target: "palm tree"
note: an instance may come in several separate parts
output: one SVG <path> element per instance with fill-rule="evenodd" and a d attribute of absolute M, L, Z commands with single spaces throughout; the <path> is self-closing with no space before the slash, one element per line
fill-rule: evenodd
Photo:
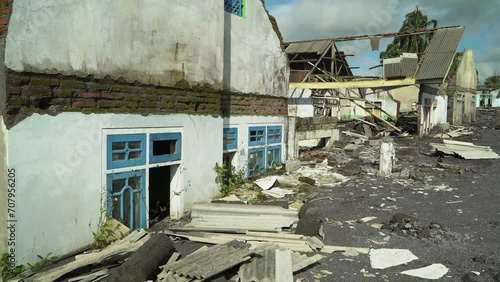
<path fill-rule="evenodd" d="M 386 51 L 380 53 L 380 59 L 398 57 L 403 52 L 420 54 L 424 52 L 431 39 L 431 34 L 427 33 L 423 34 L 395 37 L 392 43 L 388 47 Z M 411 32 L 436 27 L 438 23 L 436 19 L 429 20 L 427 16 L 422 13 L 417 5 L 415 10 L 405 15 L 405 19 L 399 32 Z"/>

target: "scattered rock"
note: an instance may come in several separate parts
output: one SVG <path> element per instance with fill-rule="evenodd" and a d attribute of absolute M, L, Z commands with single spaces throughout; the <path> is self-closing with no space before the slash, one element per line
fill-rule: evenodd
<path fill-rule="evenodd" d="M 316 181 L 314 179 L 307 177 L 299 177 L 299 181 L 306 183 L 310 185 L 315 185 Z"/>
<path fill-rule="evenodd" d="M 390 221 L 382 225 L 382 229 L 388 230 L 402 236 L 410 236 L 415 237 L 420 239 L 425 238 L 429 238 L 440 239 L 445 234 L 446 230 L 441 225 L 437 223 L 425 224 L 418 221 L 415 217 L 407 215 L 403 213 L 396 213 Z"/>

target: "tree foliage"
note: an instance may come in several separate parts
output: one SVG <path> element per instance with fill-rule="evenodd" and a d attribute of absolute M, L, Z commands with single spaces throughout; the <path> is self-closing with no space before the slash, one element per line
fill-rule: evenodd
<path fill-rule="evenodd" d="M 395 37 L 392 43 L 388 45 L 387 49 L 380 53 L 380 59 L 399 57 L 403 52 L 420 54 L 424 52 L 431 39 L 431 34 L 421 34 Z M 422 13 L 417 5 L 415 10 L 405 15 L 405 19 L 403 22 L 399 32 L 413 32 L 419 30 L 431 28 L 435 28 L 438 24 L 437 20 L 433 19 L 429 20 L 427 16 Z"/>
<path fill-rule="evenodd" d="M 500 89 L 500 75 L 494 75 L 485 79 L 484 86 L 488 88 Z"/>
<path fill-rule="evenodd" d="M 450 68 L 450 70 L 448 76 L 450 78 L 455 76 L 457 72 L 459 66 L 463 56 L 463 52 L 457 52 L 455 55 L 453 62 Z"/>

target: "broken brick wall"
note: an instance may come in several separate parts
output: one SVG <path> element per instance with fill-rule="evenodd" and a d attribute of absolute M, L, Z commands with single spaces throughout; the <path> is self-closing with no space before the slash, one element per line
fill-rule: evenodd
<path fill-rule="evenodd" d="M 8 72 L 6 76 L 6 88 L 7 96 L 6 111 L 4 115 L 5 123 L 10 128 L 30 115 L 34 113 L 57 115 L 62 112 L 102 113 L 126 113 L 146 115 L 155 114 L 185 114 L 219 116 L 241 115 L 258 116 L 286 116 L 288 103 L 286 98 L 262 95 L 256 95 L 221 92 L 208 87 L 192 88 L 185 84 L 176 88 L 124 83 L 110 79 L 97 80 L 91 77 L 81 78 L 58 75 L 44 75 L 29 73 Z"/>

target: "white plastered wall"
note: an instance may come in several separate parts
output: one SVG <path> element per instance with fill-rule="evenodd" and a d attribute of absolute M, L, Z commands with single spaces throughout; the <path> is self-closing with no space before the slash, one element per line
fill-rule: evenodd
<path fill-rule="evenodd" d="M 179 186 L 182 199 L 177 202 L 181 205 L 177 210 L 182 211 L 189 209 L 193 202 L 204 201 L 218 195 L 218 188 L 214 182 L 215 176 L 213 169 L 215 162 L 222 162 L 222 133 L 223 119 L 203 116 L 172 115 L 143 117 L 138 115 L 96 114 L 64 113 L 55 117 L 35 114 L 8 131 L 9 142 L 8 146 L 9 166 L 17 169 L 18 192 L 17 197 L 19 202 L 17 214 L 19 218 L 17 240 L 19 245 L 17 255 L 19 262 L 24 263 L 36 260 L 36 255 L 45 255 L 51 252 L 55 257 L 92 243 L 93 239 L 92 232 L 96 231 L 97 223 L 100 213 L 101 193 L 106 184 L 103 178 L 103 129 L 129 129 L 133 131 L 139 128 L 182 128 L 182 159 Z"/>
<path fill-rule="evenodd" d="M 243 171 L 246 175 L 248 171 L 248 151 L 249 127 L 260 126 L 282 126 L 282 144 L 272 144 L 274 145 L 282 145 L 281 154 L 282 161 L 286 160 L 287 149 L 285 145 L 288 132 L 288 130 L 285 117 L 273 117 L 239 116 L 238 117 L 224 118 L 224 128 L 238 128 L 238 146 L 233 163 L 237 170 Z"/>

